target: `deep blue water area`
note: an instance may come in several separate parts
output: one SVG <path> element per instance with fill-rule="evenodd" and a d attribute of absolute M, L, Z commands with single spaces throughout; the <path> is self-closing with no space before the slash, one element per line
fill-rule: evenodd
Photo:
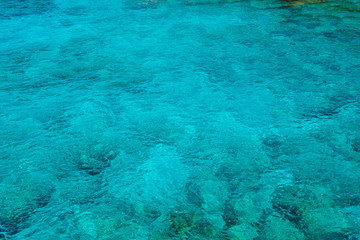
<path fill-rule="evenodd" d="M 285 2 L 274 0 L 215 1 L 211 0 L 76 0 L 0 0 L 0 239 L 29 240 L 160 240 L 164 239 L 271 240 L 321 240 L 360 239 L 360 2 L 356 0 L 301 1 Z"/>

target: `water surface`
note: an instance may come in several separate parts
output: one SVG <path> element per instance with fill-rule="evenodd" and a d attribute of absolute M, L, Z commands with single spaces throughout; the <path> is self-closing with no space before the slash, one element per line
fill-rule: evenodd
<path fill-rule="evenodd" d="M 244 1 L 232 3 L 189 2 L 175 1 L 149 2 L 117 0 L 103 1 L 2 0 L 0 7 L 0 239 L 58 240 L 179 239 L 360 239 L 360 25 L 359 2 L 330 0 L 323 3 L 289 7 L 277 1 Z"/>

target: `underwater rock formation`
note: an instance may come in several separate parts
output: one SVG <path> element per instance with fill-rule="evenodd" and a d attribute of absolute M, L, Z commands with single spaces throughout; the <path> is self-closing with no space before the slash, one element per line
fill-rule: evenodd
<path fill-rule="evenodd" d="M 7 18 L 19 16 L 23 16 L 35 14 L 40 14 L 48 11 L 55 8 L 55 6 L 52 0 L 2 0 L 0 3 L 0 18 Z"/>
<path fill-rule="evenodd" d="M 113 161 L 118 162 L 122 157 L 122 163 L 116 163 L 107 169 L 106 173 L 106 177 L 110 177 L 113 173 L 117 174 L 117 178 L 111 178 L 111 184 L 112 188 L 108 191 L 116 197 L 123 200 L 127 199 L 129 203 L 141 208 L 148 205 L 159 208 L 157 209 L 166 214 L 169 209 L 177 206 L 186 199 L 186 184 L 189 173 L 187 167 L 182 163 L 182 159 L 178 154 L 174 148 L 159 144 L 150 149 L 149 154 L 140 160 L 136 159 L 126 159 L 126 155 L 120 155 Z M 131 185 L 126 184 L 126 182 L 131 182 Z M 128 164 L 127 168 L 122 164 Z"/>
<path fill-rule="evenodd" d="M 209 4 L 229 3 L 241 2 L 241 0 L 129 0 L 125 2 L 125 5 L 133 9 L 149 8 L 156 7 L 159 3 L 166 2 L 172 4 L 183 4 L 190 5 Z"/>
<path fill-rule="evenodd" d="M 105 168 L 109 166 L 111 162 L 116 156 L 117 154 L 112 150 L 107 151 L 106 147 L 101 144 L 97 144 L 89 149 L 89 151 L 83 152 L 80 156 L 77 163 L 79 169 L 82 170 L 91 175 L 96 175 L 102 172 Z"/>
<path fill-rule="evenodd" d="M 17 179 L 7 178 L 2 181 L 0 191 L 0 231 L 4 232 L 8 235 L 12 235 L 26 227 L 25 221 L 29 218 L 34 211 L 48 204 L 50 200 L 53 189 L 50 184 L 33 179 L 32 177 L 27 176 Z"/>
<path fill-rule="evenodd" d="M 239 2 L 242 0 L 185 0 L 185 3 L 188 4 L 206 4 L 223 3 L 230 3 Z"/>
<path fill-rule="evenodd" d="M 277 189 L 273 196 L 274 197 L 272 201 L 274 210 L 303 232 L 307 238 L 314 239 L 329 239 L 325 236 L 338 235 L 345 236 L 351 227 L 348 217 L 337 205 L 332 199 L 334 198 L 328 189 L 321 186 L 306 186 L 302 184 L 293 186 L 281 187 Z"/>
<path fill-rule="evenodd" d="M 308 4 L 321 3 L 326 2 L 326 0 L 282 0 L 284 4 L 284 5 L 289 6 L 296 6 Z"/>
<path fill-rule="evenodd" d="M 281 216 L 278 214 L 272 214 L 274 215 L 268 217 L 263 231 L 264 233 L 265 239 L 284 240 L 294 240 L 292 239 L 300 240 L 304 240 L 308 239 L 304 233 L 301 230 L 297 229 L 295 225 L 285 218 L 285 219 Z"/>

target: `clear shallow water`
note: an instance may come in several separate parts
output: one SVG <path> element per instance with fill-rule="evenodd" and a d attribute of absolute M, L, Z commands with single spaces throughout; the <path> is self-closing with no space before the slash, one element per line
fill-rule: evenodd
<path fill-rule="evenodd" d="M 0 182 L 0 239 L 265 239 L 360 239 L 360 105 L 359 101 L 360 85 L 360 19 L 358 2 L 330 2 L 296 7 L 283 7 L 281 3 L 269 1 L 249 1 L 227 4 L 187 4 L 181 1 L 150 4 L 127 1 L 34 1 L 1 1 L 0 6 Z"/>

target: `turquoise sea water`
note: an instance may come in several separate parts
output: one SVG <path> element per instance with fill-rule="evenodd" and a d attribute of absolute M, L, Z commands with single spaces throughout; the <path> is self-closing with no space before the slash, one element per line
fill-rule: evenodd
<path fill-rule="evenodd" d="M 329 0 L 323 3 L 289 7 L 278 1 L 261 0 L 220 3 L 174 0 L 160 2 L 123 0 L 96 1 L 92 0 L 0 0 L 0 239 L 58 240 L 62 239 L 99 240 L 223 239 L 246 240 L 360 239 L 360 1 Z"/>

